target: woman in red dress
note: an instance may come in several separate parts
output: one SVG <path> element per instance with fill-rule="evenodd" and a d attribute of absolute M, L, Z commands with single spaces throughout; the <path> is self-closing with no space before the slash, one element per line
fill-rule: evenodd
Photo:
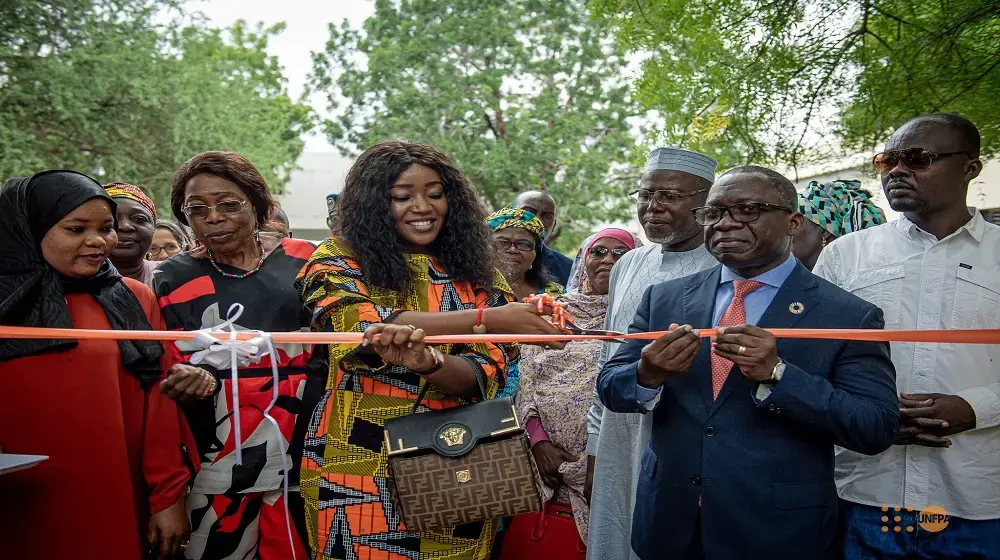
<path fill-rule="evenodd" d="M 186 540 L 185 489 L 192 475 L 182 447 L 182 430 L 186 430 L 176 405 L 155 387 L 162 374 L 163 347 L 158 342 L 87 340 L 0 340 L 0 448 L 5 453 L 49 456 L 35 467 L 0 476 L 0 558 L 25 560 L 68 556 L 79 559 L 139 560 L 145 557 L 171 557 L 179 554 Z M 53 171 L 7 181 L 0 194 L 0 325 L 59 328 L 137 330 L 164 329 L 152 291 L 138 281 L 123 279 L 107 259 L 117 242 L 114 203 L 95 180 L 72 171 Z"/>

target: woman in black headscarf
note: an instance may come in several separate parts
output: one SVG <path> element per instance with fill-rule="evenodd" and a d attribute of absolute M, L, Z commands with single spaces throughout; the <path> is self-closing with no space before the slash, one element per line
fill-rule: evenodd
<path fill-rule="evenodd" d="M 183 422 L 175 404 L 156 389 L 164 350 L 158 342 L 0 338 L 0 445 L 4 453 L 48 456 L 35 467 L 0 476 L 0 558 L 34 558 L 50 555 L 54 545 L 67 546 L 74 557 L 140 560 L 152 549 L 164 558 L 178 554 L 188 532 L 184 496 L 191 474 L 182 452 Z M 164 329 L 154 295 L 144 284 L 122 277 L 107 259 L 117 242 L 114 202 L 94 179 L 73 171 L 50 171 L 5 182 L 0 192 L 0 325 L 29 327 L 134 330 Z"/>

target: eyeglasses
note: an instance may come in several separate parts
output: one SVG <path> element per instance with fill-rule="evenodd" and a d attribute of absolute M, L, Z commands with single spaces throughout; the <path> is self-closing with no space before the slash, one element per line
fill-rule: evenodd
<path fill-rule="evenodd" d="M 698 194 L 708 192 L 710 189 L 703 189 L 687 192 L 672 190 L 657 190 L 639 189 L 628 194 L 632 199 L 640 204 L 648 204 L 651 199 L 655 200 L 659 204 L 663 205 L 680 203 L 683 200 Z"/>
<path fill-rule="evenodd" d="M 152 256 L 157 256 L 160 252 L 164 252 L 168 255 L 171 256 L 181 251 L 181 247 L 177 244 L 173 243 L 169 243 L 162 246 L 151 245 L 148 253 Z"/>
<path fill-rule="evenodd" d="M 875 170 L 880 174 L 887 174 L 900 163 L 910 171 L 922 171 L 928 169 L 935 160 L 956 155 L 964 155 L 971 158 L 969 154 L 962 152 L 934 153 L 924 148 L 910 148 L 901 150 L 885 151 L 874 156 L 873 163 Z"/>
<path fill-rule="evenodd" d="M 505 250 L 509 247 L 513 246 L 519 251 L 523 253 L 531 252 L 535 250 L 535 244 L 529 241 L 523 240 L 510 240 L 499 238 L 493 239 L 496 250 L 501 251 Z"/>
<path fill-rule="evenodd" d="M 698 224 L 704 226 L 709 226 L 714 225 L 720 221 L 727 212 L 736 222 L 743 223 L 750 223 L 755 221 L 759 218 L 762 211 L 771 210 L 780 210 L 788 212 L 794 212 L 794 210 L 781 206 L 766 203 L 754 202 L 748 202 L 734 205 L 727 207 L 711 206 L 699 207 L 692 210 Z"/>
<path fill-rule="evenodd" d="M 588 250 L 588 254 L 601 257 L 605 256 L 610 252 L 615 260 L 619 259 L 629 251 L 628 249 L 610 249 L 603 247 L 593 247 Z"/>
<path fill-rule="evenodd" d="M 190 205 L 183 208 L 184 214 L 190 219 L 202 220 L 207 218 L 213 208 L 220 214 L 225 215 L 231 215 L 236 214 L 242 211 L 243 207 L 248 201 L 244 200 L 239 201 L 231 200 L 227 200 L 219 203 L 213 206 L 205 205 Z"/>

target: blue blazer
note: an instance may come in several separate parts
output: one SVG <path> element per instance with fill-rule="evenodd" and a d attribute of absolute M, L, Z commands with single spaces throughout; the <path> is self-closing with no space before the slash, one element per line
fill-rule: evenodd
<path fill-rule="evenodd" d="M 782 379 L 763 402 L 754 398 L 758 384 L 746 378 L 735 365 L 715 401 L 711 392 L 710 340 L 704 339 L 688 373 L 667 381 L 655 408 L 651 440 L 642 456 L 632 533 L 632 548 L 644 560 L 683 558 L 690 543 L 702 498 L 701 517 L 704 552 L 707 559 L 831 559 L 837 532 L 837 493 L 834 481 L 834 444 L 872 456 L 891 447 L 900 424 L 894 372 L 887 343 L 834 340 L 778 339 L 777 351 L 787 365 Z M 881 309 L 816 276 L 799 264 L 785 281 L 758 324 L 766 328 L 884 328 Z M 705 329 L 712 327 L 713 308 L 722 266 L 650 287 L 645 293 L 629 332 L 665 331 L 672 322 Z M 621 347 L 598 375 L 600 399 L 609 410 L 621 413 L 646 413 L 637 400 L 637 365 L 646 341 L 632 341 Z M 805 309 L 796 315 L 788 308 L 797 301 Z"/>

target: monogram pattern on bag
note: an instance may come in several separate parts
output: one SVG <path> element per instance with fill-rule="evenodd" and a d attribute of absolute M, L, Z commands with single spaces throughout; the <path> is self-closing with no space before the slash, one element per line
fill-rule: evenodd
<path fill-rule="evenodd" d="M 391 457 L 390 461 L 395 497 L 399 504 L 404 523 L 409 531 L 427 531 L 453 527 L 459 525 L 541 510 L 541 503 L 533 472 L 526 435 L 521 435 L 515 438 L 478 445 L 463 457 L 449 458 L 434 454 L 412 457 Z"/>

